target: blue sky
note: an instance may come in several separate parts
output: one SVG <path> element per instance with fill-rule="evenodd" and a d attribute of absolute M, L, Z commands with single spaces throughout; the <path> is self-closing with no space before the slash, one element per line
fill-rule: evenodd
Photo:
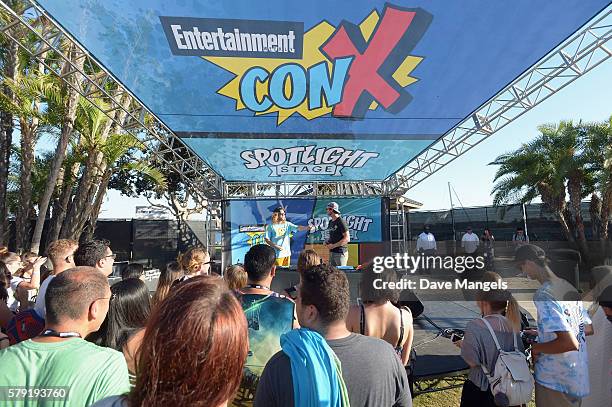
<path fill-rule="evenodd" d="M 409 191 L 407 196 L 424 204 L 423 209 L 444 209 L 450 207 L 447 182 L 451 183 L 464 206 L 488 205 L 492 203 L 491 191 L 496 167 L 487 165 L 499 154 L 516 149 L 522 144 L 537 136 L 537 126 L 541 124 L 569 120 L 601 121 L 608 118 L 612 113 L 612 63 L 607 61 L 519 118 Z M 123 197 L 116 191 L 110 190 L 102 209 L 101 218 L 129 218 L 133 216 L 136 205 L 148 205 L 145 199 L 135 199 Z M 454 205 L 460 205 L 453 196 Z"/>
<path fill-rule="evenodd" d="M 464 206 L 490 205 L 492 201 L 491 191 L 493 183 L 493 177 L 497 167 L 486 165 L 501 153 L 515 150 L 522 144 L 536 137 L 538 125 L 566 120 L 602 121 L 612 115 L 612 63 L 607 61 L 520 117 L 465 154 L 454 161 L 410 190 L 407 196 L 424 204 L 423 209 L 445 209 L 450 207 L 447 182 L 450 182 Z M 459 205 L 454 195 L 453 202 L 455 206 Z"/>

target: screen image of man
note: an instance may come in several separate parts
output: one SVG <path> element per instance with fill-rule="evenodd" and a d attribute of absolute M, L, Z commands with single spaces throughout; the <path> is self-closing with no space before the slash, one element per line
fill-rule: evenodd
<path fill-rule="evenodd" d="M 332 266 L 346 266 L 348 261 L 348 247 L 347 245 L 350 241 L 350 236 L 348 226 L 344 219 L 340 217 L 339 205 L 335 202 L 330 202 L 327 206 L 327 214 L 330 216 L 331 220 L 328 227 L 329 235 L 329 239 L 325 242 L 326 246 L 330 251 L 329 264 Z"/>
<path fill-rule="evenodd" d="M 276 253 L 276 266 L 287 267 L 290 265 L 291 254 L 290 243 L 291 236 L 296 232 L 299 231 L 311 230 L 306 226 L 299 226 L 287 221 L 286 218 L 286 210 L 282 207 L 277 207 L 272 214 L 272 222 L 266 227 L 265 236 L 265 243 L 274 248 Z"/>

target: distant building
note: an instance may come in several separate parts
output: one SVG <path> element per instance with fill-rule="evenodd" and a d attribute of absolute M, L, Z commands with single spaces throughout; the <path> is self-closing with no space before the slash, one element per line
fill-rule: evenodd
<path fill-rule="evenodd" d="M 136 206 L 135 211 L 134 219 L 160 220 L 174 220 L 174 216 L 172 214 L 168 209 L 164 208 L 149 206 Z"/>

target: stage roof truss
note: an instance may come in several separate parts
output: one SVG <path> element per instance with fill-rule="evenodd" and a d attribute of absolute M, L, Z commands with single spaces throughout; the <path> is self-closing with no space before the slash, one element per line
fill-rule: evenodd
<path fill-rule="evenodd" d="M 389 195 L 400 195 L 402 191 L 409 190 L 519 117 L 611 57 L 610 44 L 612 40 L 612 8 L 608 7 L 605 11 L 588 23 L 586 27 L 580 30 L 487 102 L 471 115 L 385 181 L 385 189 Z"/>
<path fill-rule="evenodd" d="M 474 112 L 395 173 L 383 181 L 288 181 L 259 183 L 226 181 L 188 147 L 161 121 L 96 60 L 33 0 L 25 0 L 26 10 L 17 12 L 0 0 L 0 6 L 6 11 L 7 19 L 0 22 L 0 31 L 19 46 L 102 111 L 116 124 L 142 142 L 157 160 L 180 174 L 195 197 L 212 200 L 240 198 L 314 196 L 402 196 L 410 189 L 465 153 L 511 122 L 611 57 L 610 44 L 612 37 L 612 7 L 607 8 L 571 37 L 498 93 Z M 30 33 L 39 40 L 34 49 L 28 49 L 24 40 L 26 33 Z M 69 53 L 60 47 L 63 42 L 74 46 L 79 52 Z M 57 57 L 56 61 L 39 58 L 51 49 Z M 58 70 L 65 60 L 67 69 Z M 49 24 L 41 25 L 41 16 Z M 98 100 L 104 100 L 105 105 L 99 105 Z"/>
<path fill-rule="evenodd" d="M 332 196 L 341 197 L 361 197 L 386 195 L 383 182 L 379 181 L 362 181 L 356 182 L 288 182 L 266 183 L 230 182 L 224 182 L 224 196 L 229 199 L 234 198 L 244 199 L 249 198 L 294 197 Z"/>
<path fill-rule="evenodd" d="M 154 155 L 156 160 L 181 175 L 193 196 L 203 199 L 221 199 L 222 178 L 195 154 L 168 128 L 64 30 L 35 2 L 26 0 L 24 10 L 18 13 L 2 0 L 0 6 L 5 12 L 6 20 L 0 22 L 0 32 L 39 62 L 43 63 L 48 72 L 56 75 L 68 85 L 100 110 L 119 127 L 137 139 Z M 26 34 L 31 34 L 38 41 L 33 50 L 28 47 L 25 40 Z M 49 59 L 48 51 L 53 51 L 56 60 Z M 65 48 L 60 44 L 70 44 Z M 46 54 L 45 58 L 40 57 Z"/>

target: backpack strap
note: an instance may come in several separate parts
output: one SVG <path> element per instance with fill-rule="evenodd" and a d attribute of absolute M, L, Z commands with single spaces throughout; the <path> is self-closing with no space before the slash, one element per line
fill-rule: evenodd
<path fill-rule="evenodd" d="M 491 326 L 487 320 L 485 319 L 487 318 L 481 318 L 487 327 L 493 338 L 499 352 L 503 351 L 500 346 L 496 336 Z M 518 349 L 517 337 L 516 333 L 512 330 L 513 344 L 514 351 L 517 351 Z M 499 315 L 499 317 L 504 317 L 501 315 Z"/>
<path fill-rule="evenodd" d="M 488 329 L 493 339 L 498 351 L 501 352 L 502 352 L 502 350 L 497 338 L 497 337 L 490 324 L 484 317 L 480 319 L 483 321 L 485 325 Z"/>
<path fill-rule="evenodd" d="M 365 335 L 365 327 L 366 323 L 365 318 L 365 308 L 363 303 L 361 303 L 359 304 L 360 308 L 360 334 Z"/>

